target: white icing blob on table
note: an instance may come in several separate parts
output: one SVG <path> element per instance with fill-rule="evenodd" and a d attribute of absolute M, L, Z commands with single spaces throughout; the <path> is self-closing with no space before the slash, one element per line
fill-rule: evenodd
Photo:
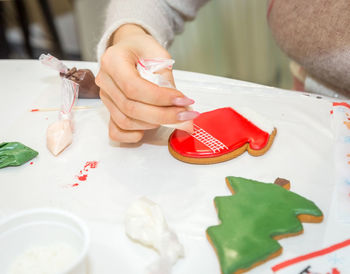
<path fill-rule="evenodd" d="M 146 246 L 155 248 L 159 252 L 160 258 L 148 267 L 146 271 L 147 273 L 158 274 L 163 274 L 170 273 L 172 265 L 176 263 L 179 258 L 184 256 L 184 250 L 175 233 L 169 229 L 160 207 L 155 203 L 144 197 L 142 197 L 132 204 L 130 208 L 127 211 L 125 218 L 125 230 L 127 235 L 132 239 Z"/>

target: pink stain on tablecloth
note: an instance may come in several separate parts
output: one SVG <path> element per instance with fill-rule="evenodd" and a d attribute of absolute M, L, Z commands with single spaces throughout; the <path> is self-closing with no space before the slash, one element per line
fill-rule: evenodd
<path fill-rule="evenodd" d="M 74 176 L 81 182 L 87 181 L 87 180 L 89 169 L 95 169 L 97 167 L 98 163 L 98 161 L 87 161 L 84 166 L 82 170 L 79 171 L 79 175 Z M 79 186 L 79 183 L 75 183 L 71 186 L 74 187 Z"/>

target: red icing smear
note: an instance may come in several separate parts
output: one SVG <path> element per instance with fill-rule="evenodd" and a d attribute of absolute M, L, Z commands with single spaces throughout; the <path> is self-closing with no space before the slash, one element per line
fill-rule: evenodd
<path fill-rule="evenodd" d="M 97 167 L 98 163 L 97 161 L 90 161 L 86 162 L 86 164 L 84 165 L 84 169 L 87 169 L 85 168 L 89 167 L 93 169 Z"/>
<path fill-rule="evenodd" d="M 332 274 L 341 274 L 341 273 L 337 268 L 333 268 L 332 270 Z"/>
<path fill-rule="evenodd" d="M 330 114 L 333 114 L 333 110 L 332 111 L 331 109 Z"/>
<path fill-rule="evenodd" d="M 30 162 L 30 165 L 33 165 L 34 163 L 35 162 Z"/>
<path fill-rule="evenodd" d="M 271 268 L 275 272 L 280 270 L 291 265 L 310 259 L 328 254 L 337 250 L 345 247 L 349 245 L 350 245 L 350 239 L 348 239 L 343 242 L 336 244 L 324 249 L 314 252 L 291 259 L 276 265 Z"/>
<path fill-rule="evenodd" d="M 86 181 L 88 175 L 87 174 L 83 174 L 85 175 L 77 176 L 77 178 L 81 181 Z"/>
<path fill-rule="evenodd" d="M 199 158 L 217 157 L 233 151 L 248 143 L 251 149 L 256 150 L 261 150 L 267 145 L 270 135 L 256 126 L 251 122 L 231 108 L 227 107 L 203 113 L 193 120 L 195 133 L 191 135 L 184 131 L 180 130 L 175 130 L 170 137 L 169 143 L 176 152 L 186 157 Z"/>
<path fill-rule="evenodd" d="M 346 107 L 350 109 L 350 105 L 348 103 L 344 102 L 333 102 L 333 106 L 342 106 Z"/>
<path fill-rule="evenodd" d="M 82 170 L 79 171 L 79 175 L 76 175 L 76 177 L 80 182 L 85 181 L 87 180 L 89 168 L 94 169 L 97 167 L 98 163 L 98 161 L 87 161 L 84 166 Z M 75 187 L 79 185 L 80 184 L 76 183 L 71 186 Z"/>
<path fill-rule="evenodd" d="M 31 112 L 35 112 L 39 111 L 39 109 L 31 109 Z"/>

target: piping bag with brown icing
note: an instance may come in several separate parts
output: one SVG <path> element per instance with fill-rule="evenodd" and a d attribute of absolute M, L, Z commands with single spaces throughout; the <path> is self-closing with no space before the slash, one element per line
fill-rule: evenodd
<path fill-rule="evenodd" d="M 96 99 L 100 98 L 99 95 L 99 87 L 95 83 L 95 77 L 92 71 L 88 69 L 78 69 L 74 67 L 70 69 L 61 61 L 49 54 L 41 54 L 39 58 L 42 64 L 46 65 L 59 72 L 59 74 L 62 78 L 66 78 L 73 81 L 79 85 L 79 98 L 92 99 Z"/>
<path fill-rule="evenodd" d="M 137 69 L 141 77 L 161 87 L 175 88 L 163 75 L 155 73 L 163 69 L 171 69 L 175 61 L 171 59 L 158 58 L 146 59 L 140 58 L 137 65 Z M 164 124 L 161 126 L 172 128 L 183 130 L 191 134 L 193 133 L 193 122 L 191 121 L 182 122 L 173 124 Z M 186 108 L 190 109 L 189 107 Z"/>

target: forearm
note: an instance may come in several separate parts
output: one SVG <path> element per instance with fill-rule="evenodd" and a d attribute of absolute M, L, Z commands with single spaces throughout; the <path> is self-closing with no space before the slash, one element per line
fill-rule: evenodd
<path fill-rule="evenodd" d="M 116 30 L 114 31 L 109 40 L 108 45 L 109 46 L 116 44 L 123 39 L 131 35 L 137 35 L 144 34 L 148 34 L 148 32 L 139 25 L 133 24 L 125 24 L 121 26 Z"/>
<path fill-rule="evenodd" d="M 179 0 L 175 1 L 163 0 L 126 0 L 111 0 L 111 1 L 107 9 L 104 33 L 97 47 L 97 58 L 99 60 L 105 50 L 113 40 L 111 37 L 117 29 L 126 24 L 133 24 L 141 26 L 148 33 L 156 39 L 160 45 L 166 48 L 170 45 L 174 38 L 175 34 L 181 32 L 185 22 L 194 18 L 199 8 L 205 4 L 208 0 Z"/>

